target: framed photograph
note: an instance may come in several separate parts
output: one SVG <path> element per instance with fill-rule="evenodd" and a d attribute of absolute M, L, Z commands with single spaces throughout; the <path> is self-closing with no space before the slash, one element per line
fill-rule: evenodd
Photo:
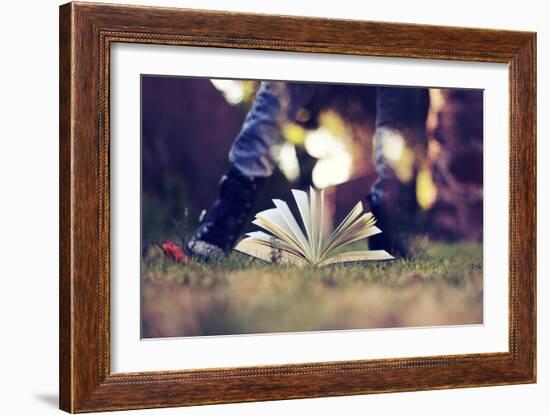
<path fill-rule="evenodd" d="M 525 32 L 82 3 L 70 3 L 60 7 L 60 407 L 68 413 L 528 383 L 536 382 L 536 34 Z"/>

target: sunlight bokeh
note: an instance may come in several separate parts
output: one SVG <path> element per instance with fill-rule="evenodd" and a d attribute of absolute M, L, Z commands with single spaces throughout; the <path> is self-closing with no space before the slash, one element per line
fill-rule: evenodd
<path fill-rule="evenodd" d="M 244 99 L 245 95 L 245 88 L 242 82 L 233 80 L 211 79 L 211 83 L 213 84 L 215 88 L 222 92 L 226 100 L 229 104 L 234 105 L 241 103 Z"/>
<path fill-rule="evenodd" d="M 296 152 L 295 146 L 290 143 L 286 142 L 279 146 L 274 149 L 275 157 L 274 157 L 280 170 L 291 183 L 297 179 L 298 179 L 300 173 L 299 164 Z"/>

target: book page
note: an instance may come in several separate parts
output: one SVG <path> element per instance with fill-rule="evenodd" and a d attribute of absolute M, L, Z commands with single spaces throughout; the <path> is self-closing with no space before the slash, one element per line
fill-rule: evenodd
<path fill-rule="evenodd" d="M 323 255 L 330 250 L 332 245 L 334 241 L 340 237 L 341 233 L 347 229 L 361 214 L 363 210 L 362 202 L 359 202 L 348 214 L 340 223 L 329 238 L 326 245 L 324 250 Z"/>
<path fill-rule="evenodd" d="M 286 222 L 293 234 L 294 239 L 299 243 L 307 257 L 311 257 L 311 247 L 308 241 L 302 231 L 299 225 L 293 215 L 288 206 L 284 201 L 277 199 L 273 199 L 273 202 L 277 208 L 280 212 L 283 218 Z"/>
<path fill-rule="evenodd" d="M 318 245 L 318 220 L 317 199 L 317 195 L 313 187 L 310 187 L 310 200 L 309 198 L 310 205 L 309 209 L 311 222 L 310 221 L 311 231 L 311 237 L 310 244 L 312 248 L 312 256 L 317 259 L 318 253 L 318 249 L 317 251 Z"/>
<path fill-rule="evenodd" d="M 246 234 L 249 238 L 246 239 L 252 239 L 263 245 L 272 247 L 276 249 L 282 249 L 291 253 L 297 256 L 305 258 L 305 257 L 301 250 L 299 250 L 283 241 L 274 236 L 261 231 L 254 231 Z"/>
<path fill-rule="evenodd" d="M 302 222 L 304 226 L 306 232 L 308 243 L 310 247 L 310 252 L 313 256 L 312 244 L 313 238 L 311 224 L 311 218 L 308 197 L 307 193 L 303 191 L 292 189 L 292 193 L 301 216 Z"/>
<path fill-rule="evenodd" d="M 266 246 L 258 242 L 260 241 L 252 238 L 248 238 L 241 241 L 234 249 L 235 250 L 244 254 L 249 255 L 267 262 L 273 262 L 274 255 L 273 254 L 273 246 Z M 289 252 L 281 250 L 277 254 L 277 258 L 280 263 L 287 263 L 301 266 L 307 263 L 307 261 Z"/>
<path fill-rule="evenodd" d="M 394 257 L 384 250 L 373 250 L 371 251 L 356 251 L 344 253 L 334 256 L 323 261 L 318 265 L 323 266 L 341 263 L 361 261 L 371 261 L 375 260 L 377 261 L 394 259 Z"/>
<path fill-rule="evenodd" d="M 317 237 L 318 243 L 316 252 L 319 257 L 323 249 L 324 239 L 324 204 L 325 202 L 324 191 L 325 190 L 321 189 L 320 194 L 320 199 L 317 204 L 317 211 L 318 209 L 317 219 L 319 231 L 318 238 Z"/>
<path fill-rule="evenodd" d="M 350 223 L 345 228 L 344 226 L 325 249 L 323 253 L 324 256 L 329 255 L 331 251 L 341 247 L 357 240 L 369 237 L 382 232 L 380 229 L 374 226 L 375 220 L 372 214 L 370 212 L 364 214 Z"/>
<path fill-rule="evenodd" d="M 303 251 L 300 242 L 295 239 L 292 231 L 282 216 L 278 209 L 274 208 L 260 212 L 256 215 L 256 219 L 252 223 L 266 230 L 295 248 L 299 251 Z M 308 254 L 307 252 L 303 252 L 304 256 Z"/>
<path fill-rule="evenodd" d="M 359 240 L 364 239 L 382 232 L 380 229 L 375 226 L 365 226 L 360 224 L 355 225 L 351 227 L 344 233 L 343 233 L 339 239 L 333 242 L 332 246 L 326 250 L 325 256 L 330 256 L 331 252 L 335 250 Z"/>

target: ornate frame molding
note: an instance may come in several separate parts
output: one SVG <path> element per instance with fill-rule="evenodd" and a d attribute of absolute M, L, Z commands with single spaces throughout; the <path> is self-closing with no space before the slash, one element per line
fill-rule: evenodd
<path fill-rule="evenodd" d="M 70 3 L 60 7 L 60 407 L 68 412 L 80 412 L 323 396 L 524 383 L 534 382 L 536 377 L 536 287 L 536 35 L 532 33 L 400 24 L 198 11 L 192 10 L 79 3 Z M 273 366 L 135 373 L 110 373 L 109 300 L 110 229 L 109 156 L 109 91 L 110 45 L 116 42 L 160 44 L 291 51 L 508 63 L 510 68 L 510 235 L 509 352 L 415 358 L 313 363 Z"/>

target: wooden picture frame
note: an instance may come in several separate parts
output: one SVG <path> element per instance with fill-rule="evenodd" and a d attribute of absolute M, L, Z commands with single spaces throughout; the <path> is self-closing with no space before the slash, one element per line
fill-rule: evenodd
<path fill-rule="evenodd" d="M 161 8 L 79 3 L 69 3 L 60 7 L 60 408 L 69 412 L 83 412 L 328 396 L 527 383 L 536 382 L 536 34 L 524 32 L 248 14 Z M 509 299 L 509 352 L 412 358 L 295 364 L 276 366 L 135 373 L 110 373 L 109 272 L 110 257 L 109 186 L 109 94 L 110 46 L 117 42 L 270 50 L 505 63 L 509 65 L 510 180 Z"/>

